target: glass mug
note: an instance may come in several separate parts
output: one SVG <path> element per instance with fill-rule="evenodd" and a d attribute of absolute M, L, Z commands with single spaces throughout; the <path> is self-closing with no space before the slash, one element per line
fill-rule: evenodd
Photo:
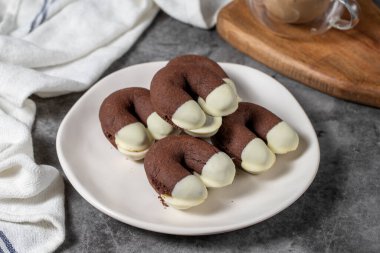
<path fill-rule="evenodd" d="M 277 34 L 290 37 L 299 37 L 306 34 L 320 34 L 325 32 L 331 28 L 335 28 L 341 30 L 348 30 L 354 27 L 359 21 L 359 4 L 354 0 L 247 0 L 251 11 L 258 20 Z"/>

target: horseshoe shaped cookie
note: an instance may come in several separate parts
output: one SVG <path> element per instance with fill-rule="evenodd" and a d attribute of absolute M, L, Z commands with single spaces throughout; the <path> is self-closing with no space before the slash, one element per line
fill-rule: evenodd
<path fill-rule="evenodd" d="M 236 112 L 224 118 L 222 126 L 216 134 L 211 139 L 213 144 L 234 159 L 237 164 L 247 171 L 253 173 L 258 173 L 268 169 L 275 163 L 275 157 L 274 153 L 279 154 L 283 154 L 294 150 L 298 147 L 299 139 L 298 134 L 285 122 L 268 110 L 258 105 L 251 103 L 241 102 Z"/>
<path fill-rule="evenodd" d="M 145 171 L 148 179 L 151 185 L 160 196 L 165 203 L 177 209 L 186 209 L 200 204 L 206 199 L 208 194 L 206 187 L 222 187 L 231 184 L 235 175 L 235 166 L 230 157 L 205 141 L 186 135 L 169 136 L 153 144 L 146 155 L 144 162 Z"/>
<path fill-rule="evenodd" d="M 156 139 L 160 139 L 165 137 L 173 132 L 174 128 L 169 124 L 158 116 L 158 114 L 154 111 L 150 101 L 150 94 L 149 90 L 142 88 L 126 88 L 117 91 L 109 95 L 102 103 L 99 112 L 99 117 L 103 133 L 113 146 L 132 160 L 139 160 L 144 158 L 149 148 Z"/>
<path fill-rule="evenodd" d="M 206 57 L 193 55 L 185 55 L 173 59 L 163 68 L 158 71 L 153 78 L 150 86 L 151 92 L 151 101 L 156 111 L 162 118 L 176 126 L 185 130 L 189 133 L 200 136 L 212 135 L 217 131 L 221 123 L 221 116 L 225 116 L 234 112 L 237 108 L 239 98 L 238 98 L 234 84 L 219 65 Z M 206 113 L 212 117 L 207 120 Z"/>

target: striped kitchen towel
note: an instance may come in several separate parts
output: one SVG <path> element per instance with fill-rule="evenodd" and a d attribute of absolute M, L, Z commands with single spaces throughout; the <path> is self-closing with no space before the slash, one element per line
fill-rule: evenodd
<path fill-rule="evenodd" d="M 0 253 L 16 253 L 16 252 L 12 244 L 3 232 L 0 229 Z"/>
<path fill-rule="evenodd" d="M 41 253 L 54 251 L 63 241 L 65 236 L 64 189 L 61 174 L 54 168 L 47 165 L 38 165 L 34 162 L 31 129 L 35 117 L 36 107 L 33 101 L 27 98 L 33 93 L 43 97 L 50 97 L 84 90 L 94 83 L 112 63 L 130 49 L 137 39 L 153 20 L 160 7 L 167 13 L 183 22 L 203 28 L 209 28 L 215 25 L 218 10 L 230 0 L 53 0 L 0 0 L 0 252 Z"/>
<path fill-rule="evenodd" d="M 38 253 L 53 252 L 65 239 L 65 229 L 64 190 L 62 177 L 56 168 L 46 165 L 39 165 L 34 162 L 31 129 L 35 117 L 36 107 L 33 101 L 27 98 L 32 94 L 43 96 L 54 96 L 87 89 L 112 63 L 129 49 L 153 19 L 158 11 L 158 7 L 150 0 L 79 0 L 0 0 L 0 252 Z"/>

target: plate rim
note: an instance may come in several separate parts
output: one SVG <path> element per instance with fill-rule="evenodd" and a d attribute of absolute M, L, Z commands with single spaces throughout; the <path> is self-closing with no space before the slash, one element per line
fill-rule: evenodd
<path fill-rule="evenodd" d="M 96 87 L 107 79 L 124 71 L 129 68 L 143 65 L 158 64 L 164 64 L 168 61 L 152 61 L 128 66 L 107 75 L 100 79 L 85 92 L 74 104 L 67 113 L 61 122 L 57 132 L 56 143 L 57 156 L 63 171 L 72 186 L 87 202 L 100 211 L 117 220 L 132 226 L 142 229 L 165 234 L 192 236 L 218 234 L 232 231 L 244 228 L 259 223 L 276 215 L 290 206 L 295 202 L 307 191 L 314 180 L 319 169 L 320 161 L 320 148 L 318 139 L 314 128 L 309 118 L 301 105 L 289 90 L 277 80 L 265 73 L 249 66 L 234 63 L 222 62 L 217 62 L 222 66 L 231 66 L 241 68 L 247 68 L 257 73 L 273 80 L 275 84 L 286 91 L 299 106 L 307 121 L 313 131 L 311 138 L 315 140 L 315 144 L 318 152 L 316 162 L 313 168 L 314 173 L 303 190 L 291 197 L 286 199 L 282 204 L 272 211 L 245 221 L 227 225 L 207 227 L 176 227 L 160 224 L 152 223 L 122 215 L 117 212 L 110 209 L 102 204 L 93 197 L 88 192 L 73 173 L 66 161 L 62 147 L 62 132 L 71 114 L 79 105 L 81 100 L 92 94 L 95 86 Z"/>

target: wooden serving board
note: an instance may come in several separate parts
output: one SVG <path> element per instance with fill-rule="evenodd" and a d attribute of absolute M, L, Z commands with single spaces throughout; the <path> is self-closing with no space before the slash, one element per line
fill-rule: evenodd
<path fill-rule="evenodd" d="M 380 9 L 370 0 L 359 0 L 361 11 L 359 24 L 352 30 L 343 32 L 333 29 L 322 35 L 314 36 L 309 36 L 305 39 L 296 40 L 284 38 L 274 34 L 255 19 L 251 13 L 245 0 L 235 0 L 220 11 L 216 28 L 222 38 L 241 51 L 279 72 L 318 90 L 336 97 L 380 108 Z"/>

